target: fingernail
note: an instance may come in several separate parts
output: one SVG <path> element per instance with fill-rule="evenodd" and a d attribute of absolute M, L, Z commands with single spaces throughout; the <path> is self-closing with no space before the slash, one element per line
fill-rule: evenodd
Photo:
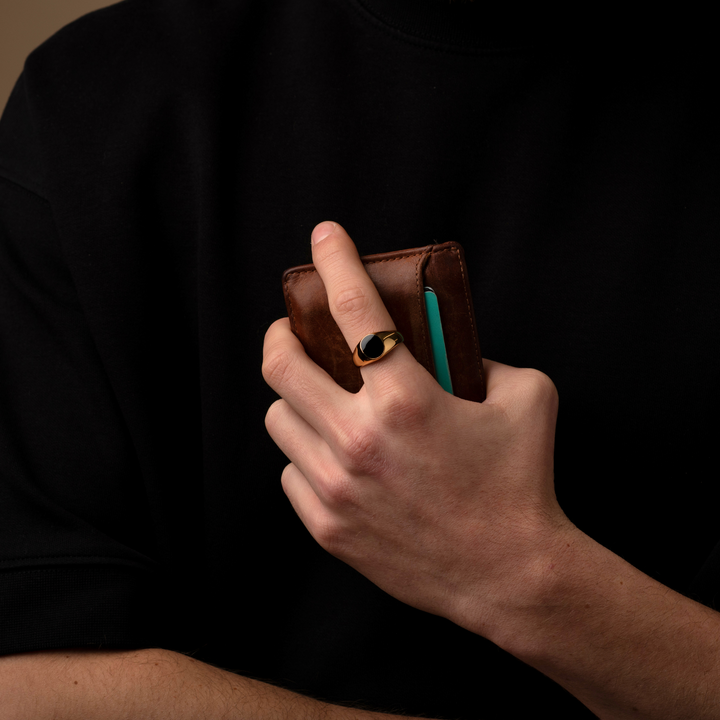
<path fill-rule="evenodd" d="M 311 237 L 313 245 L 318 243 L 325 238 L 334 231 L 336 227 L 336 223 L 329 221 L 321 223 L 314 229 Z"/>

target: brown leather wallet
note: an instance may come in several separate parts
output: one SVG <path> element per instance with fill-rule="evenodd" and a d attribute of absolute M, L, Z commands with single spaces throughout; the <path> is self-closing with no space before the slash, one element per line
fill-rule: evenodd
<path fill-rule="evenodd" d="M 435 377 L 423 288 L 428 285 L 434 290 L 438 300 L 454 394 L 464 399 L 481 403 L 485 398 L 485 379 L 463 249 L 456 241 L 442 244 L 365 256 L 361 258 L 388 311 L 411 354 Z M 312 263 L 286 269 L 282 279 L 285 299 L 292 329 L 303 345 L 308 356 L 333 377 L 338 384 L 350 392 L 357 392 L 363 384 L 361 372 L 352 362 L 352 352 L 332 317 L 323 283 Z M 367 328 L 368 333 L 388 330 L 392 328 Z"/>

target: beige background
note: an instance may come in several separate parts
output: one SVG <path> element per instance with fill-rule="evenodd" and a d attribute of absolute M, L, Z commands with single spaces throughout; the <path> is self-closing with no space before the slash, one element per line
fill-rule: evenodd
<path fill-rule="evenodd" d="M 59 29 L 73 20 L 91 11 L 114 3 L 116 0 L 0 0 L 0 113 L 4 108 L 8 97 L 22 69 L 25 59 L 29 53 Z"/>

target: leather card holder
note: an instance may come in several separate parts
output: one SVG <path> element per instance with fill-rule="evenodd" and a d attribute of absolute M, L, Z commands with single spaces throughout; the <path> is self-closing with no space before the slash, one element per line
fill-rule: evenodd
<path fill-rule="evenodd" d="M 423 288 L 428 285 L 435 291 L 440 311 L 454 396 L 481 403 L 485 398 L 485 381 L 474 311 L 463 250 L 459 243 L 453 241 L 440 244 L 366 256 L 360 258 L 410 352 L 435 377 Z M 361 371 L 352 363 L 352 352 L 332 317 L 323 283 L 313 264 L 307 264 L 286 269 L 282 278 L 284 295 L 292 330 L 302 343 L 308 356 L 348 391 L 355 393 L 363 386 Z M 368 334 L 392 328 L 367 328 Z"/>

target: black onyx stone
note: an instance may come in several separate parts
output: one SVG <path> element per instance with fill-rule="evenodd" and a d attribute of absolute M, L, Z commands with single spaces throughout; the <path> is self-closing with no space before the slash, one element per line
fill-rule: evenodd
<path fill-rule="evenodd" d="M 384 344 L 382 340 L 375 335 L 368 335 L 360 341 L 360 351 L 369 359 L 375 359 L 380 357 L 384 351 Z"/>

